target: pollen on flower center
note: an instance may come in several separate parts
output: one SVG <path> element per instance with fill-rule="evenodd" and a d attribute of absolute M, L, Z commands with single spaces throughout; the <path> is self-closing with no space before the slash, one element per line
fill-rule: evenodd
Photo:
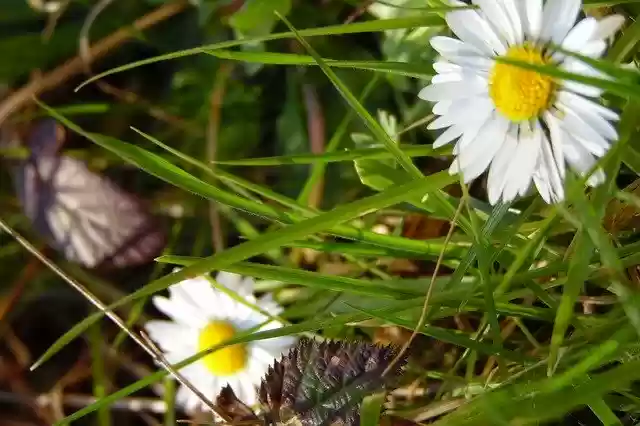
<path fill-rule="evenodd" d="M 491 73 L 489 85 L 489 93 L 498 111 L 511 120 L 515 122 L 525 121 L 538 116 L 547 109 L 552 100 L 555 87 L 555 82 L 550 76 L 509 64 L 496 62 Z M 537 65 L 545 65 L 550 63 L 540 50 L 529 45 L 511 47 L 503 57 Z"/>
<path fill-rule="evenodd" d="M 247 350 L 246 345 L 241 344 L 237 344 L 216 351 L 202 358 L 205 365 L 214 375 L 221 376 L 231 375 L 243 369 L 245 366 L 247 358 Z M 237 333 L 232 324 L 226 321 L 212 321 L 206 327 L 201 330 L 198 341 L 198 350 L 201 351 L 223 342 L 233 337 Z"/>

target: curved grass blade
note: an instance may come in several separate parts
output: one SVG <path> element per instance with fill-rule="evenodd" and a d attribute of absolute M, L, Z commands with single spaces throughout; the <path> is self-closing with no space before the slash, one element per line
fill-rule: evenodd
<path fill-rule="evenodd" d="M 235 208 L 269 219 L 282 223 L 294 223 L 299 222 L 319 213 L 304 207 L 306 215 L 300 215 L 293 212 L 285 212 L 267 204 L 253 201 L 220 189 L 188 174 L 159 155 L 149 152 L 135 145 L 126 143 L 116 139 L 88 133 L 52 109 L 40 103 L 50 114 L 74 131 L 115 154 L 145 171 L 173 185 L 208 199 L 214 199 Z M 373 244 L 423 253 L 427 253 L 431 251 L 428 243 L 405 238 L 378 234 L 345 225 L 335 225 L 329 232 L 348 239 L 365 241 Z M 180 158 L 206 171 L 211 175 L 216 176 L 207 166 L 181 153 Z M 231 179 L 232 175 L 219 170 L 215 172 L 223 179 Z M 286 197 L 280 196 L 272 199 L 284 202 Z M 274 195 L 276 194 L 265 189 L 261 193 Z M 293 204 L 286 203 L 292 208 L 296 208 Z M 242 181 L 234 177 L 236 183 Z M 177 151 L 171 150 L 174 154 L 178 155 Z M 451 178 L 445 186 L 451 183 Z M 258 188 L 255 184 L 251 188 Z"/>
<path fill-rule="evenodd" d="M 317 28 L 312 28 L 301 30 L 301 35 L 306 37 L 376 32 L 388 30 L 421 27 L 432 27 L 444 25 L 444 20 L 435 14 L 456 8 L 444 7 L 446 8 L 435 8 L 421 16 L 414 17 L 396 18 L 336 25 Z M 294 32 L 283 32 L 259 37 L 227 41 L 185 50 L 162 55 L 130 63 L 95 75 L 80 84 L 75 90 L 79 90 L 83 87 L 106 76 L 118 73 L 146 65 L 168 60 L 176 59 L 203 53 L 216 49 L 223 49 L 255 43 L 290 38 L 294 38 Z"/>
<path fill-rule="evenodd" d="M 420 333 L 438 340 L 459 346 L 472 349 L 485 354 L 500 356 L 510 359 L 517 360 L 520 362 L 533 361 L 528 357 L 506 349 L 499 345 L 486 343 L 475 340 L 470 337 L 465 333 L 429 325 L 426 325 L 417 331 Z M 373 311 L 356 307 L 352 307 L 355 309 L 377 319 L 411 330 L 415 329 L 415 324 L 392 314 L 384 314 L 379 311 Z"/>
<path fill-rule="evenodd" d="M 324 58 L 323 60 L 328 66 L 336 68 L 345 68 L 378 72 L 400 75 L 421 79 L 430 79 L 433 75 L 433 69 L 427 69 L 423 66 L 403 62 L 383 61 L 347 60 L 340 60 Z M 317 66 L 318 64 L 312 56 L 288 53 L 270 52 L 253 52 L 235 51 L 220 49 L 206 50 L 204 52 L 220 59 L 225 59 L 253 63 L 258 63 L 272 65 L 305 66 Z"/>
<path fill-rule="evenodd" d="M 305 48 L 318 64 L 324 73 L 347 103 L 358 115 L 377 141 L 382 142 L 386 148 L 392 153 L 398 163 L 406 173 L 407 178 L 418 179 L 423 176 L 422 172 L 417 168 L 408 155 L 401 150 L 393 139 L 371 115 L 358 100 L 349 89 L 323 60 L 315 50 L 304 38 L 304 34 L 296 30 L 286 18 L 276 12 L 279 17 L 289 28 L 296 38 Z M 435 191 L 431 195 L 439 210 L 439 212 L 447 217 L 453 217 L 455 208 L 449 200 L 439 191 Z M 460 227 L 466 230 L 470 227 L 462 217 Z"/>
<path fill-rule="evenodd" d="M 269 280 L 302 285 L 326 290 L 389 298 L 404 298 L 420 294 L 408 289 L 404 290 L 397 286 L 389 285 L 383 280 L 368 280 L 345 277 L 326 275 L 315 272 L 271 265 L 267 265 L 245 262 L 240 262 L 223 268 L 223 270 L 245 276 L 250 276 L 264 280 Z M 200 258 L 196 258 L 184 256 L 162 256 L 156 261 L 184 266 L 189 266 L 201 260 Z"/>
<path fill-rule="evenodd" d="M 392 157 L 392 154 L 387 150 L 383 148 L 365 148 L 363 149 L 352 149 L 336 152 L 331 152 L 320 154 L 297 154 L 285 156 L 266 157 L 234 160 L 220 160 L 214 162 L 217 164 L 231 166 L 271 166 L 294 165 L 339 162 L 350 161 L 364 159 L 387 159 Z M 451 148 L 434 150 L 430 145 L 419 146 L 413 145 L 400 145 L 400 147 L 409 157 L 434 156 L 446 155 L 451 152 Z"/>
<path fill-rule="evenodd" d="M 231 248 L 150 283 L 141 289 L 125 297 L 114 304 L 109 309 L 114 308 L 165 289 L 171 285 L 191 277 L 208 273 L 214 270 L 218 270 L 256 255 L 267 252 L 271 249 L 318 232 L 325 231 L 332 226 L 358 217 L 367 212 L 387 207 L 402 202 L 409 197 L 425 194 L 451 183 L 453 179 L 447 172 L 441 172 L 430 176 L 391 188 L 373 196 L 340 206 L 331 211 L 288 226 L 280 230 L 263 234 L 252 240 Z M 45 352 L 37 362 L 38 366 L 59 350 L 60 346 L 57 342 Z M 67 342 L 71 338 L 66 333 L 63 337 Z"/>

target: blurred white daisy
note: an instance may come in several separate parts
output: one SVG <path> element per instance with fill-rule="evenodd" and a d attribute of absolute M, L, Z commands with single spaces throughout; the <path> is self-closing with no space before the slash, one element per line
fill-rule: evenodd
<path fill-rule="evenodd" d="M 169 297 L 153 296 L 153 304 L 172 321 L 153 320 L 146 323 L 145 329 L 151 339 L 155 341 L 163 352 L 168 362 L 174 364 L 192 356 L 198 352 L 229 339 L 241 331 L 256 327 L 268 320 L 267 316 L 233 299 L 225 293 L 216 289 L 204 276 L 179 282 L 169 288 Z M 269 366 L 295 343 L 295 338 L 286 336 L 230 346 L 212 353 L 181 369 L 180 373 L 213 402 L 223 386 L 229 384 L 240 399 L 251 406 L 257 402 L 255 385 L 259 384 Z M 235 292 L 245 300 L 271 315 L 277 315 L 283 310 L 268 294 L 258 299 L 253 295 L 254 279 L 220 271 L 216 278 L 217 283 Z M 176 395 L 176 403 L 189 412 L 206 407 L 192 391 L 181 386 Z M 283 323 L 272 321 L 259 328 L 260 331 L 282 327 Z"/>
<path fill-rule="evenodd" d="M 579 0 L 541 0 L 472 0 L 478 8 L 447 12 L 446 21 L 458 39 L 441 36 L 431 38 L 431 44 L 443 59 L 433 64 L 437 74 L 419 94 L 420 99 L 435 102 L 433 113 L 440 116 L 429 125 L 430 129 L 446 129 L 433 144 L 435 148 L 457 140 L 453 151 L 456 156 L 450 168 L 452 174 L 460 172 L 465 182 L 471 181 L 488 169 L 488 198 L 493 205 L 500 200 L 509 201 L 526 193 L 533 182 L 546 203 L 564 200 L 565 162 L 579 174 L 584 175 L 595 165 L 597 158 L 603 156 L 617 138 L 617 131 L 611 123 L 619 119 L 619 115 L 596 102 L 602 93 L 601 89 L 570 81 L 561 81 L 547 75 L 494 60 L 499 57 L 541 65 L 556 65 L 563 70 L 588 76 L 603 76 L 598 71 L 579 60 L 554 50 L 554 45 L 592 58 L 600 58 L 607 47 L 606 41 L 623 23 L 623 17 L 612 15 L 600 21 L 588 16 L 576 23 L 582 4 Z M 595 186 L 603 182 L 605 173 L 599 169 L 588 180 L 588 185 Z M 465 5 L 456 1 L 455 5 Z"/>

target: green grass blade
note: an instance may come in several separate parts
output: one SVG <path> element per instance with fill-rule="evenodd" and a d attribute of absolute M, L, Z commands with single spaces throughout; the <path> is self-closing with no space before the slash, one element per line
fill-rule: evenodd
<path fill-rule="evenodd" d="M 308 205 L 310 196 L 320 180 L 323 178 L 326 168 L 326 163 L 316 163 L 312 165 L 310 173 L 297 198 L 298 202 L 304 205 Z M 335 131 L 325 148 L 325 154 L 330 154 L 337 150 L 341 142 L 345 137 L 350 125 L 356 114 L 352 109 L 348 109 L 346 114 Z M 381 79 L 379 74 L 376 74 L 367 84 L 360 95 L 360 102 L 363 103 L 377 86 Z M 385 149 L 384 151 L 388 153 Z"/>
<path fill-rule="evenodd" d="M 286 18 L 279 15 L 280 19 L 287 25 L 298 40 L 316 61 L 324 73 L 348 104 L 358 115 L 377 141 L 382 142 L 399 164 L 406 172 L 408 178 L 417 179 L 424 175 L 414 164 L 409 156 L 401 150 L 397 144 L 391 137 L 363 106 L 343 82 L 323 60 L 311 45 L 304 39 L 304 35 L 296 30 Z M 437 191 L 430 194 L 442 214 L 448 217 L 452 217 L 456 209 L 441 192 Z M 460 224 L 465 230 L 468 226 L 463 219 Z"/>
<path fill-rule="evenodd" d="M 216 164 L 231 166 L 280 166 L 287 165 L 324 164 L 336 162 L 344 162 L 365 159 L 390 159 L 392 155 L 389 151 L 383 148 L 366 148 L 364 149 L 352 149 L 336 152 L 326 152 L 322 154 L 301 154 L 282 156 L 220 161 L 216 161 Z M 446 155 L 450 153 L 451 149 L 442 149 L 434 150 L 431 146 L 427 145 L 416 146 L 414 145 L 400 145 L 400 147 L 409 157 L 436 156 Z"/>
<path fill-rule="evenodd" d="M 623 424 L 612 410 L 606 403 L 603 398 L 595 398 L 592 402 L 588 404 L 589 407 L 602 423 L 605 426 L 622 426 Z"/>
<path fill-rule="evenodd" d="M 425 178 L 413 181 L 407 184 L 397 186 L 373 196 L 340 206 L 331 211 L 289 226 L 278 231 L 265 233 L 254 239 L 209 257 L 181 270 L 147 284 L 145 287 L 125 297 L 109 307 L 112 309 L 122 305 L 165 289 L 171 285 L 191 277 L 218 270 L 256 255 L 267 252 L 271 249 L 318 232 L 325 231 L 332 226 L 358 217 L 367 212 L 391 206 L 401 202 L 408 197 L 428 193 L 451 183 L 453 178 L 444 171 Z M 36 364 L 40 364 L 57 352 L 61 347 L 57 342 L 43 354 Z M 74 337 L 66 334 L 62 337 L 68 341 Z M 74 333 L 81 331 L 74 327 Z"/>
<path fill-rule="evenodd" d="M 563 288 L 563 293 L 554 324 L 550 346 L 550 351 L 548 361 L 548 371 L 550 375 L 553 372 L 558 359 L 560 347 L 564 341 L 565 334 L 571 322 L 575 304 L 583 284 L 588 276 L 588 267 L 593 251 L 593 246 L 591 242 L 583 231 L 579 230 L 574 242 L 574 246 L 573 251 L 569 260 L 569 266 L 567 280 Z"/>
<path fill-rule="evenodd" d="M 361 60 L 340 60 L 324 58 L 322 59 L 328 66 L 336 68 L 346 68 L 350 69 L 372 71 L 405 76 L 420 79 L 429 79 L 434 75 L 433 70 L 422 66 L 410 64 L 402 62 Z M 318 65 L 312 56 L 288 53 L 270 52 L 258 52 L 236 51 L 217 49 L 212 50 L 207 50 L 204 52 L 220 59 L 225 59 L 253 63 L 276 65 L 299 66 L 316 66 Z"/>
<path fill-rule="evenodd" d="M 420 16 L 369 21 L 300 30 L 300 34 L 305 37 L 352 34 L 361 33 L 381 32 L 387 30 L 422 27 L 434 27 L 444 25 L 444 20 L 436 15 L 443 10 L 451 10 L 453 8 L 435 9 Z M 106 76 L 130 70 L 138 67 L 163 61 L 172 60 L 203 53 L 216 49 L 227 49 L 233 47 L 280 39 L 294 38 L 294 32 L 285 32 L 259 37 L 227 41 L 185 50 L 162 55 L 130 63 L 95 75 L 85 81 L 77 87 L 76 91 L 93 82 Z"/>
<path fill-rule="evenodd" d="M 627 98 L 640 99 L 640 87 L 637 82 L 621 81 L 597 77 L 593 77 L 571 72 L 565 71 L 553 65 L 543 65 L 531 64 L 526 62 L 503 57 L 498 57 L 495 61 L 514 65 L 522 68 L 531 70 L 563 80 L 569 80 L 597 87 L 626 99 Z"/>
<path fill-rule="evenodd" d="M 365 397 L 361 404 L 360 415 L 360 426 L 379 426 L 380 422 L 380 418 L 386 398 L 386 393 L 380 393 Z"/>
<path fill-rule="evenodd" d="M 403 298 L 419 294 L 409 289 L 403 290 L 396 286 L 389 285 L 383 280 L 368 280 L 326 275 L 300 269 L 294 269 L 270 265 L 265 265 L 253 263 L 241 262 L 223 268 L 224 270 L 245 276 L 249 276 L 264 280 L 271 280 L 285 283 L 302 285 L 318 289 L 333 291 L 389 298 Z M 193 264 L 203 259 L 183 256 L 162 256 L 156 260 L 160 262 L 188 266 Z"/>
<path fill-rule="evenodd" d="M 430 325 L 426 325 L 417 332 L 426 335 L 441 341 L 446 342 L 463 347 L 472 349 L 482 353 L 499 356 L 523 362 L 531 359 L 520 354 L 504 349 L 499 345 L 489 344 L 472 339 L 469 335 L 460 331 L 447 329 Z M 384 314 L 379 311 L 372 311 L 353 307 L 356 309 L 372 317 L 410 330 L 414 330 L 415 324 L 409 321 L 392 314 Z"/>

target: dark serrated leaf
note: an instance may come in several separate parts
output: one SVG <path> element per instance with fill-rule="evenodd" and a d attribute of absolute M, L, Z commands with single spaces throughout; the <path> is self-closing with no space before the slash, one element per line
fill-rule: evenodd
<path fill-rule="evenodd" d="M 216 400 L 216 406 L 230 418 L 234 423 L 245 422 L 256 424 L 263 423 L 248 405 L 239 400 L 229 385 L 226 385 L 221 391 Z"/>
<path fill-rule="evenodd" d="M 284 357 L 270 368 L 260 387 L 259 398 L 265 409 L 265 420 L 271 424 L 284 424 L 308 426 L 340 425 L 357 426 L 359 422 L 360 406 L 364 397 L 384 389 L 391 379 L 395 378 L 406 361 L 404 357 L 386 375 L 382 374 L 396 357 L 398 350 L 393 347 L 385 347 L 362 342 L 340 342 L 334 341 L 320 342 L 304 339 Z"/>
<path fill-rule="evenodd" d="M 399 350 L 392 346 L 383 346 L 360 342 L 318 341 L 302 338 L 293 349 L 279 361 L 275 360 L 268 370 L 260 385 L 259 392 L 259 400 L 262 406 L 262 411 L 259 416 L 248 406 L 240 400 L 229 386 L 224 387 L 216 399 L 216 405 L 236 424 L 249 424 L 270 426 L 355 426 L 359 424 L 361 403 L 366 396 L 383 391 L 390 382 L 398 376 L 406 360 L 405 355 L 396 362 L 387 374 L 383 374 L 397 356 Z"/>

